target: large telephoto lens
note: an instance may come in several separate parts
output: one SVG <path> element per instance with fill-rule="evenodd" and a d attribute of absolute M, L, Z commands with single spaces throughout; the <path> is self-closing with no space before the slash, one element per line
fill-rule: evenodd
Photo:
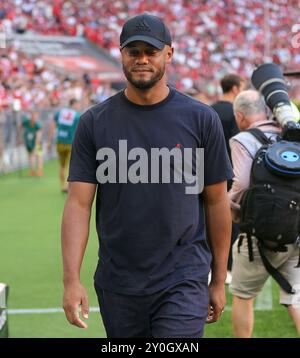
<path fill-rule="evenodd" d="M 260 66 L 255 69 L 252 75 L 251 80 L 254 87 L 260 92 L 261 92 L 265 99 L 265 101 L 268 106 L 273 112 L 274 108 L 280 103 L 282 104 L 286 103 L 286 104 L 290 105 L 289 96 L 288 97 L 286 82 L 283 76 L 283 74 L 279 66 L 273 63 L 268 63 Z"/>
<path fill-rule="evenodd" d="M 253 85 L 263 96 L 267 105 L 271 110 L 275 119 L 280 123 L 282 127 L 288 126 L 291 129 L 288 134 L 295 133 L 295 126 L 292 122 L 297 122 L 298 120 L 295 113 L 292 108 L 287 90 L 287 86 L 281 70 L 279 66 L 273 63 L 268 63 L 260 66 L 255 69 L 252 75 L 251 80 Z M 300 133 L 297 128 L 298 135 L 297 133 L 297 138 L 300 138 Z M 294 139 L 294 134 L 292 136 Z"/>

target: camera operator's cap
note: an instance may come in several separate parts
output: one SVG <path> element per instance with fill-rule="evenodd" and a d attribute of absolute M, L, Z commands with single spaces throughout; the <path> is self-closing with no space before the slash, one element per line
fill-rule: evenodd
<path fill-rule="evenodd" d="M 130 43 L 134 41 L 142 41 L 148 43 L 153 46 L 161 50 L 163 49 L 165 45 L 171 45 L 171 37 L 170 32 L 165 24 L 158 17 L 144 13 L 136 16 L 130 19 L 124 24 L 120 37 L 120 47 L 123 48 Z"/>

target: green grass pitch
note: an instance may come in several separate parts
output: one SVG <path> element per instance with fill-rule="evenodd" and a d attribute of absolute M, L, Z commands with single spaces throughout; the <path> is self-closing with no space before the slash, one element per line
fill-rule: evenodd
<path fill-rule="evenodd" d="M 65 197 L 59 190 L 58 165 L 56 159 L 46 163 L 44 177 L 40 178 L 33 178 L 27 177 L 26 170 L 0 177 L 0 282 L 5 282 L 10 286 L 8 305 L 10 309 L 62 308 L 62 270 L 60 246 L 60 223 Z M 57 337 L 68 338 L 105 337 L 105 331 L 98 312 L 91 312 L 88 322 L 89 326 L 86 331 L 69 325 L 62 313 L 32 314 L 9 314 L 9 331 L 11 337 Z M 265 311 L 256 311 L 254 337 L 298 337 L 285 309 L 278 304 L 278 288 L 272 281 L 273 303 L 273 309 Z M 89 294 L 90 307 L 97 307 L 97 300 L 93 285 L 93 274 L 96 267 L 98 244 L 95 229 L 95 220 L 93 212 L 89 242 L 82 269 L 81 279 Z M 231 295 L 227 294 L 228 301 L 227 308 L 219 322 L 206 327 L 205 337 L 232 337 L 230 314 Z"/>

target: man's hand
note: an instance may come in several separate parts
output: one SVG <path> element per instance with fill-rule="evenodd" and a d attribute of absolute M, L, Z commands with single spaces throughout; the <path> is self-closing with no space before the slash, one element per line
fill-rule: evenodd
<path fill-rule="evenodd" d="M 206 320 L 206 323 L 213 323 L 219 320 L 224 310 L 225 305 L 226 303 L 225 286 L 225 282 L 223 283 L 217 283 L 219 284 L 210 283 L 209 288 L 209 299 L 208 316 Z"/>
<path fill-rule="evenodd" d="M 77 326 L 77 327 L 86 329 L 88 326 L 84 321 L 80 319 L 79 314 L 79 306 L 81 306 L 81 314 L 84 319 L 88 319 L 89 308 L 87 292 L 80 282 L 77 283 L 65 284 L 64 291 L 63 302 L 63 306 L 65 313 L 66 317 L 70 324 Z"/>

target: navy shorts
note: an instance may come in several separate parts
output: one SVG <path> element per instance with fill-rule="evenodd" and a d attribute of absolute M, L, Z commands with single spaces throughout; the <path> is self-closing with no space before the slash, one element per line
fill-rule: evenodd
<path fill-rule="evenodd" d="M 207 282 L 190 281 L 181 282 L 151 295 L 139 296 L 125 295 L 109 292 L 95 285 L 99 303 L 102 318 L 108 338 L 202 338 L 204 325 L 208 314 L 208 301 L 209 303 Z"/>

